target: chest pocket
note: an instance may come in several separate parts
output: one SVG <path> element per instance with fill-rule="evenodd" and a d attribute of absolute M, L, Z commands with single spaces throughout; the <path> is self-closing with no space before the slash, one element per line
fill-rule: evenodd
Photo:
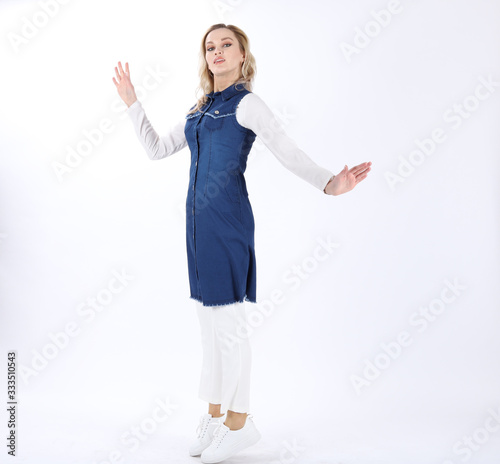
<path fill-rule="evenodd" d="M 222 130 L 228 122 L 226 118 L 231 117 L 231 113 L 224 113 L 223 111 L 215 110 L 211 110 L 204 115 L 205 122 L 205 126 L 210 132 Z"/>
<path fill-rule="evenodd" d="M 196 112 L 196 113 L 189 114 L 185 116 L 186 122 L 185 131 L 189 130 L 197 124 L 201 114 L 200 112 Z"/>

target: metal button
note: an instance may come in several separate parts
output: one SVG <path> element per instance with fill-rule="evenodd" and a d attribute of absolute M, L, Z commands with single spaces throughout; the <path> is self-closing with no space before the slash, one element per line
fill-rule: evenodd
<path fill-rule="evenodd" d="M 214 112 L 215 114 L 219 114 L 219 110 L 215 110 Z"/>

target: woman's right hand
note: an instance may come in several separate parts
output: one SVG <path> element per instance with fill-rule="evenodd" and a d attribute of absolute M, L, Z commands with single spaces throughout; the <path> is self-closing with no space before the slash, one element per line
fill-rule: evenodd
<path fill-rule="evenodd" d="M 126 71 L 124 71 L 122 67 L 121 62 L 118 62 L 119 70 L 116 66 L 115 70 L 118 82 L 117 82 L 113 76 L 113 81 L 118 91 L 119 95 L 129 108 L 137 99 L 134 88 L 130 80 L 130 76 L 128 62 L 126 62 Z"/>

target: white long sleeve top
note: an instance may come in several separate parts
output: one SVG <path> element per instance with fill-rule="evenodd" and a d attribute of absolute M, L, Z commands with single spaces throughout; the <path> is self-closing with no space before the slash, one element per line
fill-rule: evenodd
<path fill-rule="evenodd" d="M 259 96 L 252 92 L 247 94 L 241 99 L 236 111 L 237 122 L 242 126 L 253 131 L 280 162 L 285 167 L 296 175 L 324 192 L 324 189 L 329 181 L 334 175 L 331 171 L 317 164 L 303 151 L 297 145 L 285 132 L 268 106 Z M 136 133 L 149 158 L 153 160 L 158 160 L 169 156 L 188 146 L 184 130 L 186 122 L 185 117 L 172 127 L 169 132 L 161 136 L 155 131 L 147 117 L 140 101 L 136 100 L 126 111 L 132 122 Z"/>

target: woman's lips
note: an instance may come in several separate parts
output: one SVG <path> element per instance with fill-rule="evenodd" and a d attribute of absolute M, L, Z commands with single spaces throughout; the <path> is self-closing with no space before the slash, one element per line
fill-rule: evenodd
<path fill-rule="evenodd" d="M 223 60 L 215 61 L 214 60 L 214 64 L 219 64 L 225 62 L 225 59 L 221 59 Z"/>

